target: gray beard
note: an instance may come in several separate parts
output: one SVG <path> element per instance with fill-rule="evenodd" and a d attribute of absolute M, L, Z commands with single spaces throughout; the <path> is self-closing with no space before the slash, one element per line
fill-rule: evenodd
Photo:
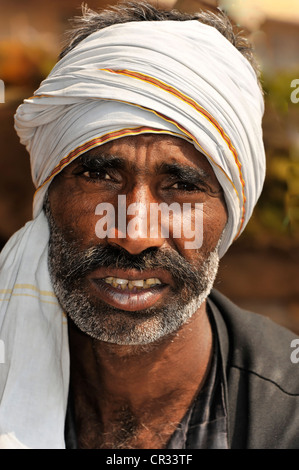
<path fill-rule="evenodd" d="M 106 245 L 99 245 L 83 251 L 79 249 L 75 241 L 67 241 L 62 230 L 58 228 L 52 216 L 48 201 L 46 201 L 45 210 L 50 226 L 49 261 L 49 269 L 54 291 L 63 310 L 81 331 L 98 340 L 119 345 L 145 345 L 156 342 L 168 335 L 175 334 L 181 326 L 187 323 L 207 298 L 212 288 L 217 274 L 219 262 L 218 249 L 220 241 L 214 250 L 205 256 L 195 249 L 197 264 L 188 263 L 176 250 L 149 249 L 139 255 L 131 255 L 124 250 Z M 117 309 L 102 301 L 89 293 L 85 280 L 88 273 L 101 266 L 108 266 L 128 269 L 132 267 L 139 270 L 163 268 L 170 271 L 175 283 L 175 287 L 171 289 L 171 294 L 163 307 L 153 307 L 139 311 L 130 312 Z"/>

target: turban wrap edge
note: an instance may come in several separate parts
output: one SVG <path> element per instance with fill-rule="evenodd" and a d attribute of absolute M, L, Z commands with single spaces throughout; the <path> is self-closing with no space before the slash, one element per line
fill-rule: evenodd
<path fill-rule="evenodd" d="M 261 128 L 263 101 L 254 71 L 248 62 L 217 30 L 196 21 L 180 22 L 158 22 L 126 23 L 109 27 L 90 35 L 59 61 L 34 95 L 18 108 L 15 118 L 15 127 L 21 141 L 30 153 L 33 182 L 37 187 L 33 209 L 34 219 L 10 239 L 0 256 L 0 337 L 5 339 L 6 356 L 10 360 L 0 368 L 0 447 L 64 448 L 63 425 L 67 400 L 69 359 L 66 322 L 53 291 L 47 267 L 48 233 L 47 221 L 42 210 L 44 197 L 51 181 L 65 166 L 87 150 L 116 138 L 148 132 L 164 133 L 178 136 L 190 142 L 207 157 L 223 189 L 228 210 L 228 221 L 220 249 L 221 257 L 247 224 L 262 188 L 265 172 L 265 161 Z M 16 407 L 20 387 L 24 391 L 22 399 Z M 28 428 L 27 423 L 32 421 L 34 415 L 34 425 Z"/>

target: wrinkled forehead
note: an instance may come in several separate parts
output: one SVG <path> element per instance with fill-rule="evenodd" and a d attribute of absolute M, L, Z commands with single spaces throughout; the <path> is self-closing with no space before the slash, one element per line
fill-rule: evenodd
<path fill-rule="evenodd" d="M 200 175 L 203 181 L 213 185 L 215 191 L 222 191 L 222 187 L 218 181 L 214 171 L 207 158 L 195 148 L 193 144 L 182 138 L 164 134 L 145 133 L 135 136 L 131 136 L 119 138 L 102 145 L 89 150 L 69 164 L 56 176 L 53 181 L 61 175 L 71 175 L 80 168 L 89 168 L 93 169 L 100 168 L 104 170 L 115 169 L 132 177 L 139 175 L 146 175 L 149 181 L 158 175 L 170 173 L 173 175 L 184 175 L 187 179 L 189 174 Z"/>
<path fill-rule="evenodd" d="M 137 170 L 139 166 L 145 163 L 152 164 L 158 167 L 166 163 L 174 163 L 179 160 L 186 165 L 192 166 L 204 169 L 216 178 L 214 170 L 205 155 L 201 152 L 190 142 L 182 137 L 156 133 L 147 132 L 142 134 L 131 136 L 122 137 L 110 141 L 102 145 L 93 148 L 87 151 L 75 159 L 65 167 L 64 171 L 81 161 L 89 161 L 102 159 L 108 163 L 112 159 L 117 160 L 121 168 L 129 167 L 132 171 Z"/>

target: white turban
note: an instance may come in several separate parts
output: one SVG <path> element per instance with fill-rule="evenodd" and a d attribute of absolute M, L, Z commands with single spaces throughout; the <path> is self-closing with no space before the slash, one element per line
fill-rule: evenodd
<path fill-rule="evenodd" d="M 264 103 L 254 70 L 240 52 L 214 28 L 195 21 L 153 21 L 147 22 L 133 22 L 111 26 L 90 35 L 59 61 L 34 95 L 18 108 L 15 118 L 15 126 L 22 143 L 26 146 L 30 154 L 33 180 L 37 188 L 34 200 L 34 220 L 30 222 L 8 242 L 0 258 L 0 337 L 5 338 L 6 355 L 10 363 L 0 367 L 0 446 L 64 447 L 63 424 L 68 386 L 68 361 L 67 332 L 61 311 L 53 292 L 47 267 L 48 227 L 42 209 L 45 193 L 53 178 L 68 164 L 87 150 L 117 138 L 144 133 L 164 133 L 178 136 L 190 142 L 207 157 L 223 189 L 228 211 L 228 219 L 219 254 L 223 255 L 248 222 L 261 191 L 265 174 L 265 161 L 261 125 Z"/>

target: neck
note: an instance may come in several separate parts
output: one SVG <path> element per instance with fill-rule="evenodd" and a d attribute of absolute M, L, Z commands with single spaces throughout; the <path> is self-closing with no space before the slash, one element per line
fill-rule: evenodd
<path fill-rule="evenodd" d="M 212 333 L 205 307 L 203 304 L 187 324 L 183 325 L 176 333 L 154 344 L 143 346 L 121 346 L 97 341 L 79 331 L 71 322 L 70 324 L 71 378 L 73 395 L 78 405 L 77 409 L 93 408 L 93 414 L 97 415 L 100 422 L 104 422 L 106 418 L 110 423 L 115 410 L 129 410 L 138 422 L 141 415 L 151 416 L 158 415 L 164 417 L 173 415 L 175 421 L 179 422 L 183 417 L 194 397 L 203 383 L 208 371 L 212 348 Z"/>

